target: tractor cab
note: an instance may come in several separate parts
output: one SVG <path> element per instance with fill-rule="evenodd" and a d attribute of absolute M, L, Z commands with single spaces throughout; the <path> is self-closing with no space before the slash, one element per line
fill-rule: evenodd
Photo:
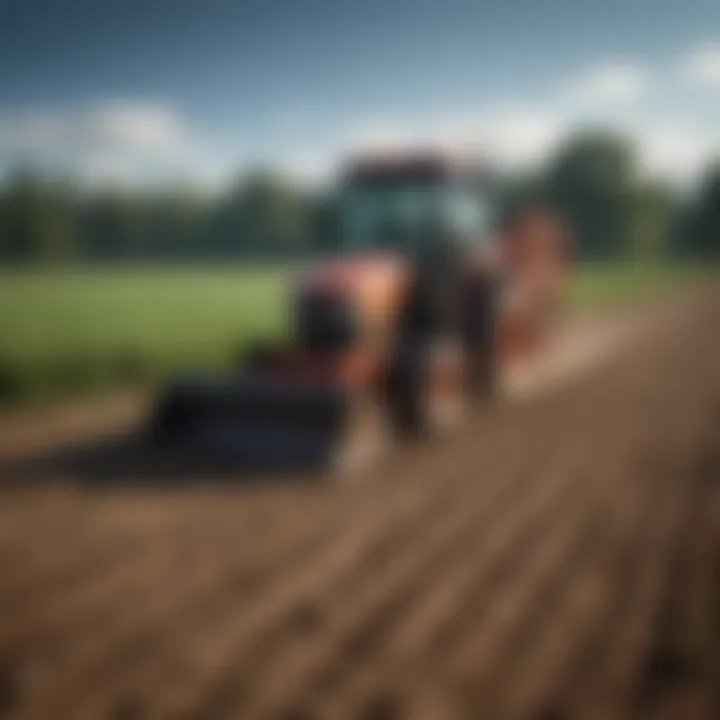
<path fill-rule="evenodd" d="M 470 169 L 464 168 L 440 157 L 428 156 L 394 157 L 362 160 L 353 164 L 346 176 L 339 203 L 339 230 L 341 249 L 348 252 L 391 251 L 411 255 L 422 253 L 438 245 L 458 250 L 478 243 L 488 238 L 496 220 L 495 203 L 488 189 Z"/>

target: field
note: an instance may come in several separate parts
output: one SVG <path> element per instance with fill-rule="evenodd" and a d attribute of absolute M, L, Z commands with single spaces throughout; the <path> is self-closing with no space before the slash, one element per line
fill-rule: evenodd
<path fill-rule="evenodd" d="M 249 338 L 270 336 L 281 332 L 284 318 L 283 273 L 279 270 L 238 269 L 180 270 L 94 270 L 71 272 L 6 274 L 0 278 L 0 335 L 3 339 L 0 355 L 0 371 L 13 376 L 11 391 L 17 386 L 17 395 L 45 394 L 156 377 L 181 366 L 227 364 Z"/>
<path fill-rule="evenodd" d="M 226 366 L 252 339 L 282 335 L 286 330 L 285 269 L 214 268 L 210 269 L 121 269 L 20 273 L 3 272 L 0 277 L 0 400 L 25 399 L 156 379 L 185 366 Z M 670 267 L 612 266 L 590 267 L 579 273 L 570 291 L 572 307 L 583 310 L 639 300 L 690 280 L 697 271 Z"/>
<path fill-rule="evenodd" d="M 181 483 L 134 471 L 129 486 L 120 475 L 104 481 L 93 469 L 40 463 L 7 467 L 0 511 L 0 716 L 16 719 L 137 720 L 141 719 L 516 720 L 712 720 L 720 716 L 720 342 L 720 294 L 714 293 L 655 310 L 653 328 L 590 374 L 553 392 L 483 413 L 443 443 L 402 449 L 354 484 L 331 485 L 308 478 L 209 477 L 198 472 Z"/>

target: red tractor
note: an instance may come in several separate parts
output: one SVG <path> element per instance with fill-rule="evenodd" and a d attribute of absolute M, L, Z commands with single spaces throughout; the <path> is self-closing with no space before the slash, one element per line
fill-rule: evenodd
<path fill-rule="evenodd" d="M 289 344 L 252 353 L 246 364 L 230 377 L 189 378 L 173 383 L 162 396 L 153 419 L 153 434 L 163 442 L 196 443 L 245 456 L 352 467 L 372 456 L 391 435 L 427 435 L 459 423 L 472 401 L 497 393 L 504 364 L 533 354 L 547 331 L 561 303 L 568 256 L 566 232 L 556 216 L 540 206 L 527 206 L 499 219 L 496 204 L 471 169 L 432 154 L 358 160 L 348 167 L 339 196 L 338 254 L 303 272 L 294 290 L 294 332 Z"/>

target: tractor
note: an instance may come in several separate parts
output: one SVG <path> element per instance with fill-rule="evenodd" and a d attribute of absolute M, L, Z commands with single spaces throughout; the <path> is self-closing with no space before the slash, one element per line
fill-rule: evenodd
<path fill-rule="evenodd" d="M 332 254 L 301 270 L 291 291 L 292 331 L 290 339 L 276 347 L 258 347 L 228 376 L 191 376 L 173 381 L 160 396 L 151 421 L 152 434 L 159 442 L 179 445 L 198 444 L 213 451 L 285 464 L 312 463 L 344 472 L 365 465 L 396 437 L 427 437 L 450 429 L 461 422 L 473 405 L 499 396 L 506 364 L 531 358 L 548 335 L 560 309 L 568 256 L 567 232 L 557 217 L 545 207 L 529 204 L 501 214 L 499 201 L 475 167 L 430 152 L 376 157 L 360 157 L 347 165 L 337 196 L 337 241 Z"/>

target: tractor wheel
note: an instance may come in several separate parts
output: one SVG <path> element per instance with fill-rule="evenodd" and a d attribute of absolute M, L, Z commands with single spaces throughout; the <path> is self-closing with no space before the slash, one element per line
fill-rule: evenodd
<path fill-rule="evenodd" d="M 351 404 L 346 424 L 338 445 L 331 458 L 330 467 L 333 474 L 340 480 L 351 479 L 378 460 L 388 448 L 389 435 L 386 416 L 377 397 L 362 394 L 355 398 Z"/>
<path fill-rule="evenodd" d="M 446 339 L 409 342 L 398 351 L 392 363 L 388 380 L 388 396 L 390 416 L 394 426 L 404 436 L 435 434 L 441 433 L 458 425 L 465 415 L 467 398 L 466 365 L 464 352 L 461 343 Z"/>
<path fill-rule="evenodd" d="M 501 286 L 497 280 L 491 280 L 480 284 L 469 292 L 465 302 L 464 326 L 466 349 L 468 357 L 468 383 L 472 399 L 482 401 L 496 398 L 499 393 L 501 384 L 500 371 L 500 331 L 501 309 Z"/>

